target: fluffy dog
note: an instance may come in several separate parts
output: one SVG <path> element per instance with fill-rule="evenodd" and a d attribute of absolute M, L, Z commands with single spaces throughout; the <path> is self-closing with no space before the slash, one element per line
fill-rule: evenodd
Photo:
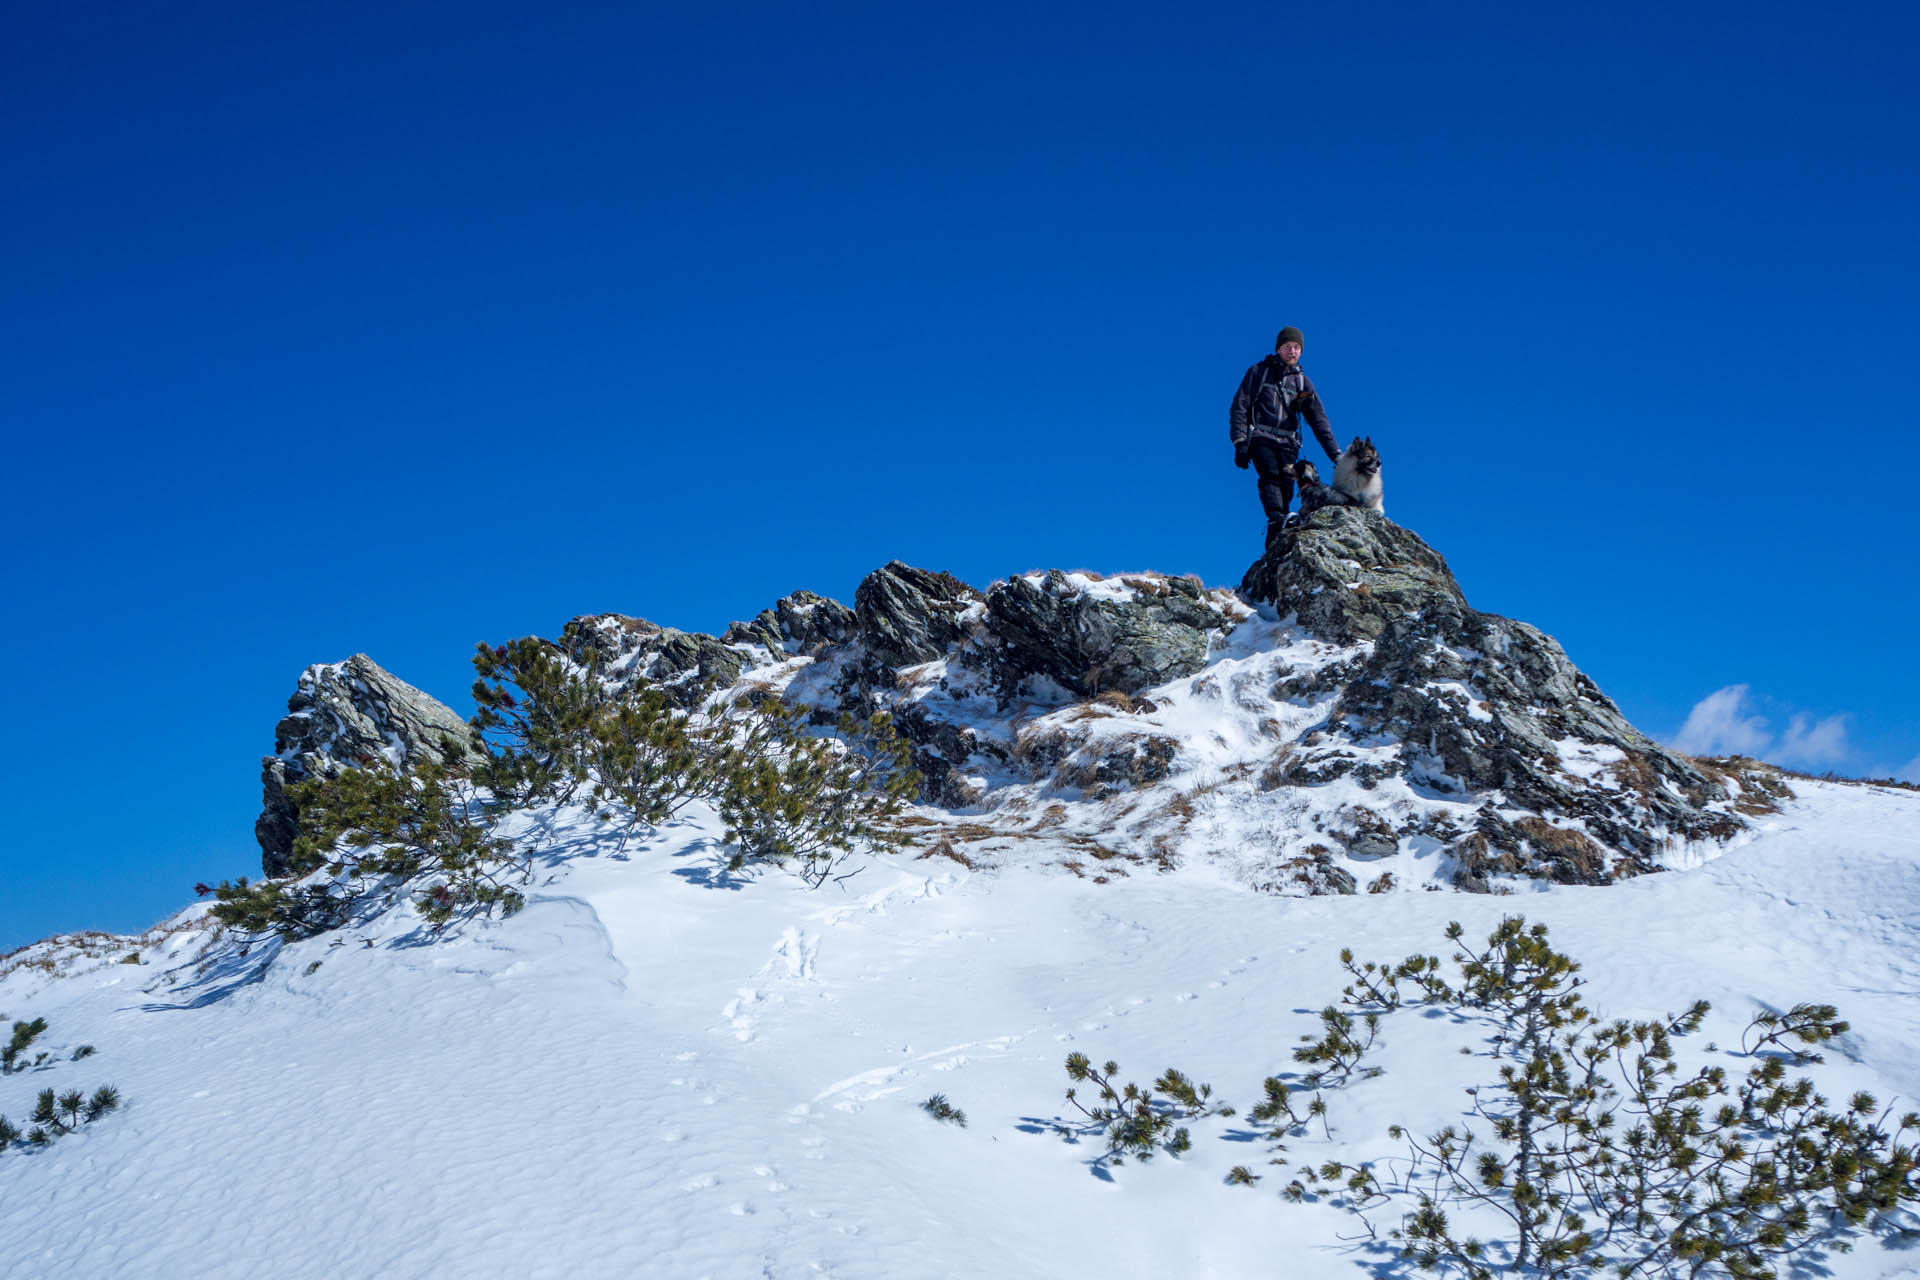
<path fill-rule="evenodd" d="M 1377 450 L 1368 437 L 1353 442 L 1339 457 L 1332 485 L 1322 484 L 1314 464 L 1304 459 L 1295 462 L 1290 469 L 1300 492 L 1302 516 L 1327 506 L 1359 506 L 1384 514 L 1380 458 Z"/>
<path fill-rule="evenodd" d="M 1342 453 L 1337 463 L 1332 488 L 1353 500 L 1352 504 L 1365 507 L 1384 515 L 1380 454 L 1369 438 L 1363 437 L 1352 442 Z"/>

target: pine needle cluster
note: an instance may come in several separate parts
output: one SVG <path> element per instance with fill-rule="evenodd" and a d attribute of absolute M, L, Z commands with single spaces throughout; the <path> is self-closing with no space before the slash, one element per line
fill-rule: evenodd
<path fill-rule="evenodd" d="M 1123 1164 L 1128 1156 L 1145 1163 L 1162 1151 L 1176 1157 L 1191 1149 L 1191 1134 L 1185 1123 L 1210 1116 L 1233 1116 L 1234 1108 L 1213 1102 L 1211 1085 L 1196 1084 L 1180 1070 L 1170 1068 L 1149 1087 L 1118 1081 L 1118 1062 L 1110 1061 L 1098 1069 L 1085 1054 L 1075 1052 L 1067 1057 L 1065 1069 L 1070 1080 L 1093 1085 L 1095 1096 L 1092 1108 L 1080 1102 L 1077 1088 L 1068 1088 L 1065 1099 L 1087 1119 L 1082 1126 L 1055 1126 L 1064 1137 L 1077 1138 L 1083 1131 L 1103 1137 L 1108 1145 L 1100 1163 Z"/>
<path fill-rule="evenodd" d="M 921 1109 L 927 1112 L 933 1118 L 944 1123 L 950 1123 L 963 1128 L 967 1126 L 967 1118 L 964 1111 L 952 1106 L 944 1094 L 935 1094 L 920 1104 Z"/>
<path fill-rule="evenodd" d="M 45 1062 L 48 1055 L 44 1052 L 31 1059 L 25 1057 L 26 1051 L 39 1036 L 45 1032 L 47 1025 L 45 1018 L 36 1018 L 30 1021 L 17 1021 L 13 1023 L 9 1040 L 4 1046 L 0 1046 L 0 1076 L 28 1070 Z"/>

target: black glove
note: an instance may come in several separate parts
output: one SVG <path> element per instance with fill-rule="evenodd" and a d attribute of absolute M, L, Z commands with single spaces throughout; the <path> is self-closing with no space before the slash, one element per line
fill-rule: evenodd
<path fill-rule="evenodd" d="M 1250 446 L 1245 442 L 1235 444 L 1235 466 L 1241 469 L 1246 469 L 1250 462 Z"/>

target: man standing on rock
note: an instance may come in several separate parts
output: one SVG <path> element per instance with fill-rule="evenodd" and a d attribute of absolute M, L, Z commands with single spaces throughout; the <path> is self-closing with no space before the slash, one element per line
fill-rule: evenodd
<path fill-rule="evenodd" d="M 1340 450 L 1316 390 L 1298 363 L 1304 347 L 1302 330 L 1288 325 L 1278 332 L 1274 353 L 1247 369 L 1230 406 L 1230 432 L 1235 452 L 1235 465 L 1244 470 L 1251 464 L 1257 472 L 1259 497 L 1268 519 L 1267 547 L 1275 545 L 1293 497 L 1294 480 L 1287 468 L 1298 459 L 1301 445 L 1299 419 L 1304 416 L 1330 460 L 1337 463 Z"/>

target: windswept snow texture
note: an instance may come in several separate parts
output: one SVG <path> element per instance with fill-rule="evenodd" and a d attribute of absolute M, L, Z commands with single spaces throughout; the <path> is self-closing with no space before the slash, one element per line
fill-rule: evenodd
<path fill-rule="evenodd" d="M 240 956 L 183 916 L 172 933 L 110 945 L 41 944 L 0 964 L 0 1014 L 46 1020 L 50 1068 L 0 1078 L 0 1113 L 22 1123 L 38 1089 L 119 1086 L 125 1107 L 45 1150 L 0 1152 L 0 1269 L 16 1280 L 139 1277 L 924 1277 L 1362 1277 L 1397 1273 L 1341 1209 L 1281 1199 L 1287 1178 L 1231 1119 L 1198 1123 L 1188 1156 L 1100 1170 L 1094 1142 L 1067 1143 L 1047 1126 L 1065 1112 L 1063 1058 L 1079 1050 L 1143 1082 L 1176 1065 L 1244 1109 L 1341 987 L 1340 947 L 1372 959 L 1446 950 L 1449 918 L 1481 937 L 1503 914 L 1522 910 L 1585 964 L 1590 1004 L 1603 1014 L 1644 1018 L 1707 997 L 1715 1010 L 1691 1048 L 1731 1047 L 1756 1009 L 1831 999 L 1854 1027 L 1816 1072 L 1832 1097 L 1920 1098 L 1920 795 L 1811 782 L 1749 842 L 1691 870 L 1515 897 L 1409 892 L 1304 898 L 1258 893 L 1217 862 L 1198 861 L 1101 885 L 1032 863 L 977 874 L 944 857 L 876 859 L 850 880 L 811 893 L 787 875 L 728 878 L 705 817 L 619 851 L 573 813 L 551 828 L 526 911 L 429 943 L 405 906 L 360 929 Z M 1430 1129 L 1462 1114 L 1464 1085 L 1492 1071 L 1471 1028 L 1417 1015 L 1389 1019 L 1378 1059 L 1386 1074 L 1330 1094 L 1332 1134 L 1294 1140 L 1295 1162 L 1391 1157 L 1390 1122 Z M 1809 1276 L 1920 1276 L 1920 1256 L 1875 1241 L 1813 1259 Z M 968 1114 L 967 1128 L 936 1123 L 918 1105 L 938 1093 Z M 1253 1189 L 1223 1184 L 1237 1163 L 1268 1175 Z"/>

